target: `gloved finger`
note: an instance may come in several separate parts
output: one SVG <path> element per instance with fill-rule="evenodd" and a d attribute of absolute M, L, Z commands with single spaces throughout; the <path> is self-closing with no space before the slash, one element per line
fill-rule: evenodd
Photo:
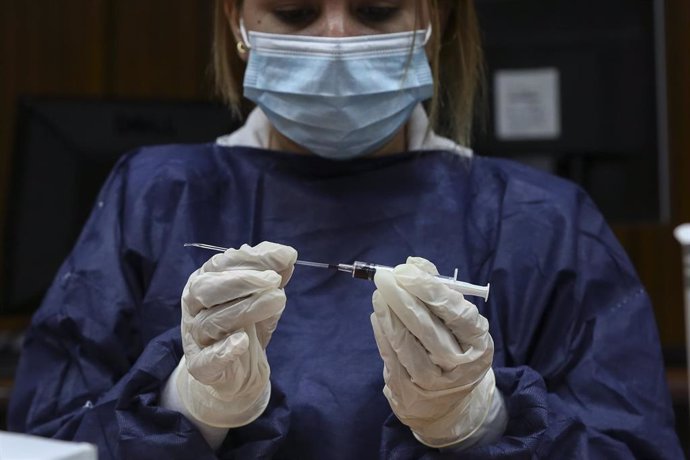
<path fill-rule="evenodd" d="M 411 256 L 407 258 L 406 263 L 415 266 L 421 270 L 433 276 L 439 275 L 437 268 L 433 263 L 426 259 L 419 257 Z"/>
<path fill-rule="evenodd" d="M 393 272 L 378 270 L 375 276 L 374 281 L 384 300 L 406 328 L 415 336 L 429 353 L 432 362 L 441 367 L 444 371 L 454 369 L 458 364 L 458 357 L 463 353 L 456 339 L 439 318 L 429 312 L 422 302 L 397 284 Z"/>
<path fill-rule="evenodd" d="M 192 316 L 196 315 L 199 311 L 246 297 L 258 292 L 278 288 L 281 283 L 281 278 L 276 272 L 268 270 L 263 271 L 251 270 L 239 270 L 235 271 L 215 272 L 203 273 L 191 279 L 188 283 L 189 287 L 183 291 L 182 302 Z"/>
<path fill-rule="evenodd" d="M 451 411 L 471 393 L 476 384 L 461 386 L 450 385 L 445 388 L 431 389 L 423 388 L 416 384 L 403 366 L 394 359 L 384 359 L 384 378 L 385 384 L 383 392 L 396 416 L 405 424 L 413 428 L 415 424 L 427 425 Z M 395 356 L 393 348 L 388 341 L 374 312 L 371 316 L 372 325 L 378 346 L 382 356 Z M 481 373 L 481 377 L 487 372 Z"/>
<path fill-rule="evenodd" d="M 271 338 L 273 333 L 277 327 L 277 325 L 282 313 L 281 309 L 281 313 L 277 314 L 266 319 L 265 320 L 256 322 L 255 327 L 256 327 L 257 337 L 262 348 L 266 349 Z"/>
<path fill-rule="evenodd" d="M 272 270 L 278 273 L 282 279 L 280 287 L 284 287 L 288 282 L 294 269 L 294 265 L 297 259 L 297 251 L 293 248 L 289 246 L 268 242 L 263 242 L 253 247 L 245 244 L 238 249 L 229 248 L 225 253 L 215 255 L 204 264 L 201 269 L 202 272 L 217 272 L 229 270 Z"/>
<path fill-rule="evenodd" d="M 462 295 L 446 287 L 433 278 L 408 265 L 399 267 L 395 269 L 396 280 L 415 296 L 424 302 L 430 312 L 439 317 L 454 335 L 463 350 L 462 355 L 456 357 L 458 368 L 450 373 L 448 377 L 456 380 L 459 386 L 473 386 L 492 364 L 493 356 L 493 342 L 488 330 L 488 320 L 478 313 L 476 306 L 464 299 Z"/>
<path fill-rule="evenodd" d="M 429 391 L 440 391 L 463 386 L 466 379 L 472 378 L 468 373 L 473 372 L 473 366 L 445 370 L 435 364 L 422 344 L 407 329 L 392 311 L 388 307 L 379 293 L 375 291 L 372 300 L 379 330 L 384 335 L 394 352 L 399 362 L 405 369 L 410 377 L 411 382 L 420 388 Z M 483 368 L 476 371 L 483 372 Z"/>
<path fill-rule="evenodd" d="M 207 346 L 235 331 L 280 315 L 284 309 L 286 298 L 283 289 L 274 288 L 263 292 L 257 293 L 243 299 L 200 311 L 188 325 L 188 331 L 196 342 L 202 346 Z"/>
<path fill-rule="evenodd" d="M 239 356 L 237 360 L 232 361 L 219 380 L 214 386 L 214 390 L 220 399 L 239 402 L 238 398 L 248 401 L 254 401 L 265 388 L 270 375 L 270 368 L 267 361 L 265 351 L 261 348 L 257 336 L 255 326 L 251 325 L 245 331 L 249 338 L 249 348 L 247 352 Z"/>
<path fill-rule="evenodd" d="M 215 343 L 208 347 L 200 348 L 191 339 L 183 340 L 185 343 L 185 353 L 188 371 L 196 380 L 207 385 L 213 385 L 222 379 L 231 363 L 240 359 L 240 357 L 246 354 L 249 348 L 249 337 L 243 329 L 234 333 L 224 339 Z"/>
<path fill-rule="evenodd" d="M 479 313 L 475 305 L 465 299 L 463 295 L 449 288 L 432 276 L 411 264 L 404 264 L 395 268 L 394 272 L 397 283 L 425 304 L 431 313 L 440 318 L 451 331 L 464 348 L 468 346 L 483 347 L 489 326 L 488 320 Z"/>
<path fill-rule="evenodd" d="M 416 384 L 419 388 L 431 392 L 436 392 L 453 389 L 457 391 L 473 388 L 483 377 L 492 364 L 493 352 L 493 346 L 480 350 L 472 348 L 464 352 L 460 358 L 465 361 L 453 369 L 444 371 L 432 362 L 426 351 L 416 339 L 390 310 L 383 300 L 379 293 L 375 291 L 372 301 L 379 328 L 387 340 L 398 359 L 409 375 L 412 383 Z"/>
<path fill-rule="evenodd" d="M 415 337 L 409 332 L 398 318 L 391 311 L 378 291 L 375 291 L 372 300 L 374 311 L 380 332 L 384 335 L 396 355 L 398 360 L 408 373 L 412 382 L 423 389 L 436 391 L 456 387 L 458 378 L 452 373 L 446 373 L 431 361 L 427 351 Z"/>
<path fill-rule="evenodd" d="M 429 411 L 427 401 L 431 399 L 429 393 L 414 384 L 410 376 L 398 360 L 397 355 L 383 332 L 375 312 L 370 317 L 374 334 L 378 348 L 384 362 L 384 380 L 385 384 L 383 392 L 396 416 L 404 423 L 408 423 L 411 418 L 419 416 L 433 418 L 434 414 Z"/>
<path fill-rule="evenodd" d="M 371 313 L 370 319 L 374 333 L 376 343 L 380 354 L 384 363 L 384 381 L 387 387 L 391 388 L 391 391 L 397 395 L 402 388 L 402 382 L 410 380 L 410 376 L 400 363 L 394 350 L 382 330 L 375 313 Z"/>

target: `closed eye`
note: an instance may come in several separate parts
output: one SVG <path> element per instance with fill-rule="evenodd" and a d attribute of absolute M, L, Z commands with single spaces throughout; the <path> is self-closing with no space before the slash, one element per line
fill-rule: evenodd
<path fill-rule="evenodd" d="M 356 12 L 359 19 L 365 22 L 376 23 L 384 22 L 390 20 L 398 13 L 399 9 L 398 7 L 381 6 L 365 6 L 357 8 Z"/>
<path fill-rule="evenodd" d="M 291 8 L 287 9 L 278 9 L 273 11 L 273 14 L 282 22 L 288 25 L 295 26 L 303 26 L 313 21 L 318 16 L 318 11 L 313 8 Z"/>

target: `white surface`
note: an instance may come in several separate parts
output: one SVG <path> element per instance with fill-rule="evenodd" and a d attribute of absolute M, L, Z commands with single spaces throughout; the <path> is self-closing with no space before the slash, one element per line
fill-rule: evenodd
<path fill-rule="evenodd" d="M 674 235 L 680 244 L 685 246 L 690 244 L 690 224 L 683 224 L 679 226 L 674 230 Z"/>
<path fill-rule="evenodd" d="M 97 450 L 95 446 L 85 443 L 76 443 L 45 438 L 23 434 L 4 432 L 0 430 L 0 460 L 97 460 Z"/>
<path fill-rule="evenodd" d="M 512 69 L 500 70 L 495 73 L 494 82 L 496 129 L 496 135 L 499 140 L 545 140 L 556 139 L 561 135 L 560 82 L 558 70 L 553 68 L 540 68 L 538 69 Z"/>

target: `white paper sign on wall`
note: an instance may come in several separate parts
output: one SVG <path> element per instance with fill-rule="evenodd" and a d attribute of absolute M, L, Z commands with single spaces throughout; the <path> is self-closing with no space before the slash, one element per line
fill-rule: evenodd
<path fill-rule="evenodd" d="M 496 137 L 500 140 L 506 141 L 527 140 L 553 140 L 559 138 L 561 134 L 560 81 L 558 69 L 553 68 L 536 68 L 534 69 L 507 69 L 499 70 L 494 74 L 495 115 Z"/>

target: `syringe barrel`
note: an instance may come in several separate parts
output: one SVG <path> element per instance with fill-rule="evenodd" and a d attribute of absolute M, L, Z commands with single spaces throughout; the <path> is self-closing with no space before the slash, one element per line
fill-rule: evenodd
<path fill-rule="evenodd" d="M 448 287 L 466 296 L 474 296 L 483 298 L 486 302 L 488 299 L 490 288 L 490 283 L 485 286 L 476 285 L 457 280 L 453 278 L 439 275 L 435 277 Z M 356 278 L 373 280 L 375 274 L 377 270 L 394 271 L 393 267 L 357 261 L 353 265 L 352 276 Z"/>
<path fill-rule="evenodd" d="M 446 277 L 438 276 L 437 278 L 448 287 L 466 296 L 472 296 L 481 297 L 487 302 L 490 290 L 490 283 L 485 286 L 476 285 Z"/>
<path fill-rule="evenodd" d="M 354 278 L 362 279 L 373 280 L 375 274 L 378 269 L 385 269 L 392 270 L 392 268 L 365 262 L 355 261 L 353 265 L 352 274 Z"/>

